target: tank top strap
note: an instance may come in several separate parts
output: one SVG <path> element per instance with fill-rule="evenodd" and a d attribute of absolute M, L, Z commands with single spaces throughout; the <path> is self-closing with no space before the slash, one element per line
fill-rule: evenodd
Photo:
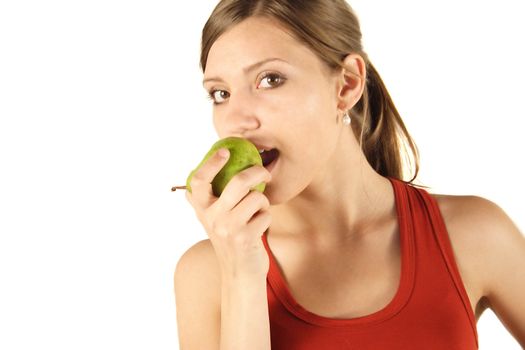
<path fill-rule="evenodd" d="M 477 341 L 478 339 L 475 316 L 472 309 L 471 304 L 460 274 L 455 257 L 452 245 L 447 228 L 436 199 L 428 192 L 424 189 L 410 185 L 406 185 L 411 187 L 413 193 L 419 197 L 419 201 L 423 203 L 424 207 L 432 228 L 427 232 L 432 232 L 437 245 L 444 261 L 449 274 L 453 281 L 455 287 L 461 299 Z"/>

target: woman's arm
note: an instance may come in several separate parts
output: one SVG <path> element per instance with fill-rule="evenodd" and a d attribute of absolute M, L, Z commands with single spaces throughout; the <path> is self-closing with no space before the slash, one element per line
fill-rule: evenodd
<path fill-rule="evenodd" d="M 212 244 L 208 238 L 196 244 L 185 252 L 178 262 L 174 278 L 180 350 L 221 349 L 270 349 L 270 332 L 269 327 L 268 304 L 266 290 L 266 279 L 248 281 L 231 279 L 221 281 L 221 274 Z"/>
<path fill-rule="evenodd" d="M 482 266 L 480 270 L 484 283 L 484 294 L 488 300 L 489 307 L 497 316 L 502 323 L 521 345 L 525 348 L 525 237 L 505 212 L 496 204 L 480 197 L 476 197 L 476 224 L 472 227 L 478 231 L 477 236 L 482 241 L 475 245 L 481 246 L 479 261 Z"/>
<path fill-rule="evenodd" d="M 221 322 L 221 334 L 220 349 L 230 349 L 235 350 L 254 349 L 271 350 L 269 316 L 266 283 L 266 278 L 259 278 L 251 280 L 241 280 L 231 279 L 222 281 Z"/>
<path fill-rule="evenodd" d="M 219 349 L 220 335 L 220 276 L 213 256 L 213 249 L 208 239 L 195 244 L 182 255 L 177 264 L 174 277 L 174 282 L 178 335 L 180 350 L 205 349 Z"/>

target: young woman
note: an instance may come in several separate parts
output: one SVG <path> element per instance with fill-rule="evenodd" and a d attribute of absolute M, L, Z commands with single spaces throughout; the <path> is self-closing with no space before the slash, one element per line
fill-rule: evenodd
<path fill-rule="evenodd" d="M 525 239 L 511 220 L 495 203 L 476 196 L 433 195 L 413 183 L 418 173 L 418 152 L 380 77 L 363 50 L 358 19 L 344 0 L 222 0 L 217 6 L 203 29 L 201 61 L 205 86 L 214 104 L 213 121 L 219 137 L 237 136 L 248 139 L 264 152 L 265 166 L 254 166 L 236 175 L 219 198 L 213 196 L 210 183 L 229 156 L 219 151 L 192 177 L 192 193 L 185 193 L 210 238 L 189 248 L 179 261 L 174 275 L 180 349 L 477 349 L 476 321 L 489 306 L 520 343 L 525 346 Z M 404 144 L 408 145 L 416 165 L 412 180 L 404 181 Z M 263 180 L 267 185 L 264 194 L 249 189 Z"/>

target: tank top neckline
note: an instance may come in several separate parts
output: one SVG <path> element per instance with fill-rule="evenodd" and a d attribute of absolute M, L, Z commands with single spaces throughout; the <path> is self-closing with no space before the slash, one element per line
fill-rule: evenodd
<path fill-rule="evenodd" d="M 291 293 L 269 246 L 266 235 L 267 231 L 263 234 L 262 239 L 268 253 L 270 262 L 267 278 L 268 283 L 273 290 L 279 300 L 287 310 L 300 319 L 311 324 L 323 327 L 336 327 L 355 328 L 361 326 L 369 326 L 375 324 L 381 323 L 393 317 L 400 312 L 407 303 L 413 290 L 415 269 L 414 255 L 415 255 L 413 231 L 411 213 L 408 207 L 408 197 L 405 186 L 410 186 L 395 178 L 387 177 L 391 181 L 394 193 L 400 239 L 401 259 L 401 274 L 396 293 L 389 303 L 381 309 L 370 314 L 353 318 L 332 318 L 319 315 L 309 311 L 297 302 Z"/>

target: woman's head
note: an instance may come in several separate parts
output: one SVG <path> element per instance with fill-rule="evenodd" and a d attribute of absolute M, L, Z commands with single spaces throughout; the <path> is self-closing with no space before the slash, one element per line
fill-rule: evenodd
<path fill-rule="evenodd" d="M 240 129 L 247 129 L 260 122 L 259 115 L 277 113 L 285 118 L 279 121 L 283 128 L 297 126 L 302 121 L 311 126 L 308 130 L 315 130 L 319 135 L 297 135 L 321 142 L 330 137 L 337 137 L 342 112 L 348 111 L 352 118 L 352 131 L 369 163 L 380 175 L 403 179 L 404 140 L 410 146 L 416 165 L 415 178 L 419 169 L 417 149 L 405 127 L 381 79 L 362 48 L 359 22 L 353 11 L 344 0 L 223 0 L 218 4 L 204 27 L 202 37 L 201 64 L 206 80 L 216 76 L 229 75 L 219 87 L 213 86 L 213 81 L 206 82 L 205 87 L 212 91 L 216 103 L 231 98 L 228 114 L 253 113 L 254 118 L 244 118 L 236 130 L 231 124 L 221 124 L 220 118 L 226 118 L 224 106 L 217 105 L 215 113 L 217 129 L 230 127 L 223 132 L 243 134 Z M 282 86 L 280 91 L 271 96 L 272 89 L 265 90 L 266 105 L 254 100 L 253 111 L 246 110 L 247 103 L 239 103 L 233 111 L 234 97 L 228 84 L 238 77 L 235 82 L 237 87 L 242 85 L 241 75 L 235 76 L 234 71 L 249 62 L 258 63 L 260 58 L 282 58 L 268 63 L 271 67 L 262 76 L 254 76 L 260 86 L 270 88 Z M 320 113 L 332 113 L 332 128 L 325 118 L 321 121 L 313 119 Z M 303 73 L 311 70 L 311 74 L 297 74 L 297 79 L 288 81 L 285 71 L 290 74 Z M 355 85 L 344 96 L 345 84 Z M 294 65 L 287 65 L 283 57 L 289 57 Z M 277 121 L 270 118 L 266 122 L 276 126 Z M 285 105 L 291 115 L 283 115 Z M 244 95 L 243 102 L 249 101 L 249 96 Z M 235 97 L 241 98 L 240 89 Z M 332 87 L 341 88 L 337 92 Z"/>

